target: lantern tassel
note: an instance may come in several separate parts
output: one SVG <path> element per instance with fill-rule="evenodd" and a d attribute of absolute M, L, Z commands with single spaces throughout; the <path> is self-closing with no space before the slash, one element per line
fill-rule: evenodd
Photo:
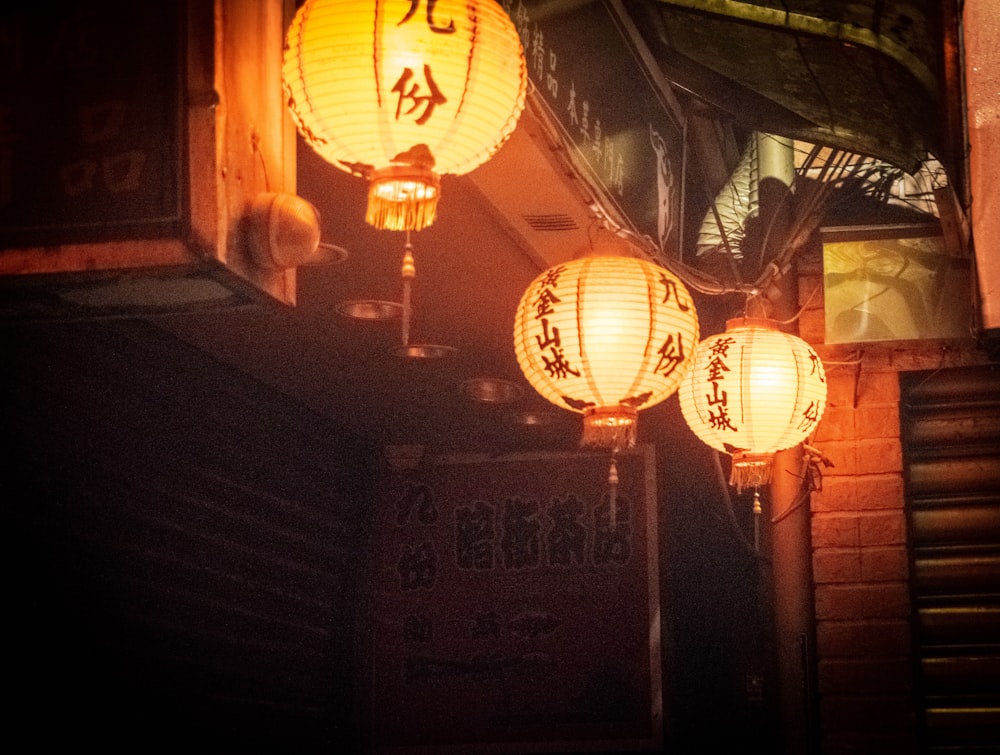
<path fill-rule="evenodd" d="M 395 165 L 373 172 L 369 185 L 366 223 L 383 230 L 420 230 L 432 224 L 436 218 L 436 212 L 440 191 L 440 179 L 431 169 L 433 158 L 427 155 L 420 158 L 402 155 L 397 157 L 415 161 L 409 164 Z"/>
<path fill-rule="evenodd" d="M 612 407 L 594 407 L 584 411 L 581 446 L 608 449 L 614 452 L 634 448 L 637 441 L 637 409 L 623 404 Z"/>
<path fill-rule="evenodd" d="M 770 483 L 772 475 L 773 461 L 773 455 L 768 454 L 758 455 L 737 452 L 732 455 L 732 464 L 729 483 L 739 494 L 751 487 L 757 488 Z"/>
<path fill-rule="evenodd" d="M 366 222 L 376 228 L 384 230 L 419 230 L 432 225 L 436 218 L 437 196 L 425 199 L 412 199 L 404 201 L 395 201 L 383 199 L 373 188 L 369 193 L 366 217 Z"/>

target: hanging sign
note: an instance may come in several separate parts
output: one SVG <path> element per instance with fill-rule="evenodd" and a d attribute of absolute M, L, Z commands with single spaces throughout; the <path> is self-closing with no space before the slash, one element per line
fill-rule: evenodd
<path fill-rule="evenodd" d="M 627 33 L 615 3 L 608 0 L 569 3 L 546 0 L 505 0 L 502 4 L 516 26 L 524 48 L 530 79 L 579 160 L 588 168 L 589 179 L 640 234 L 650 237 L 666 255 L 676 256 L 680 241 L 680 228 L 683 134 L 677 105 L 642 61 L 637 42 Z"/>
<path fill-rule="evenodd" d="M 619 456 L 619 485 L 613 501 L 609 495 L 607 457 L 603 454 L 538 454 L 497 457 L 435 457 L 413 470 L 392 473 L 384 482 L 376 505 L 371 710 L 375 752 L 470 753 L 646 750 L 661 739 L 658 567 L 655 470 L 650 446 Z"/>

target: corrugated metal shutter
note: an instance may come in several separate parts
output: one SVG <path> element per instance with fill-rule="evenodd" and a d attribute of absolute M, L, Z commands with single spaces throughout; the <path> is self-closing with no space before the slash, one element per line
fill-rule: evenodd
<path fill-rule="evenodd" d="M 912 592 L 915 615 L 925 750 L 930 753 L 1000 753 L 1000 366 L 986 366 L 904 374 L 901 378 L 901 429 L 906 476 L 912 562 Z"/>
<path fill-rule="evenodd" d="M 17 700 L 14 719 L 54 750 L 94 744 L 103 752 L 308 753 L 350 749 L 356 624 L 364 548 L 361 520 L 369 451 L 341 428 L 286 397 L 139 321 L 10 332 L 1 342 L 33 357 L 0 371 L 0 425 L 9 443 L 2 479 L 12 482 L 5 501 L 4 591 L 13 659 L 6 666 Z"/>

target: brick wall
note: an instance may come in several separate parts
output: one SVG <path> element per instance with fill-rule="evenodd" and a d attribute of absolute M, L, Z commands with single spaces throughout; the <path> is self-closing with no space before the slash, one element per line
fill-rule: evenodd
<path fill-rule="evenodd" d="M 898 377 L 894 371 L 868 372 L 863 362 L 858 365 L 829 366 L 828 414 L 818 429 L 812 444 L 834 463 L 824 474 L 822 490 L 812 494 L 812 542 L 818 662 L 817 674 L 823 753 L 871 752 L 876 744 L 879 753 L 912 753 L 915 748 L 907 549 L 898 413 Z"/>
<path fill-rule="evenodd" d="M 972 340 L 967 344 L 916 341 L 838 346 L 824 345 L 825 328 L 822 295 L 822 261 L 818 252 L 800 265 L 799 296 L 810 304 L 799 318 L 799 335 L 816 347 L 828 370 L 828 407 L 811 443 L 834 465 L 824 469 L 822 488 L 811 497 L 812 560 L 817 631 L 817 678 L 822 754 L 872 753 L 910 755 L 917 750 L 917 728 L 905 500 L 899 419 L 899 372 L 970 364 L 981 359 Z"/>

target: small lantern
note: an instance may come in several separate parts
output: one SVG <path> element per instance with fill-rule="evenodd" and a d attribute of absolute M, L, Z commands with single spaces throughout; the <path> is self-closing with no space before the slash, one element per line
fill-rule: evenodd
<path fill-rule="evenodd" d="M 770 482 L 773 453 L 799 445 L 813 430 L 824 412 L 827 390 L 824 368 L 819 356 L 804 340 L 778 329 L 776 321 L 759 318 L 739 318 L 728 321 L 725 332 L 705 339 L 698 345 L 693 365 L 678 392 L 683 417 L 695 434 L 710 447 L 733 456 L 730 483 L 740 491 Z"/>
<path fill-rule="evenodd" d="M 288 106 L 302 138 L 324 159 L 340 169 L 363 177 L 370 182 L 366 222 L 380 229 L 419 230 L 434 222 L 442 174 L 465 174 L 489 159 L 512 134 L 524 106 L 527 80 L 526 65 L 519 37 L 509 17 L 494 0 L 440 0 L 424 3 L 407 0 L 306 0 L 294 17 L 286 36 L 282 78 Z"/>
<path fill-rule="evenodd" d="M 698 339 L 698 319 L 692 299 L 684 284 L 667 269 L 639 257 L 597 252 L 548 269 L 535 279 L 521 298 L 516 314 L 514 333 L 515 353 L 525 377 L 544 398 L 556 405 L 583 415 L 582 445 L 619 450 L 633 447 L 637 439 L 637 411 L 656 405 L 676 391 L 691 362 Z"/>

